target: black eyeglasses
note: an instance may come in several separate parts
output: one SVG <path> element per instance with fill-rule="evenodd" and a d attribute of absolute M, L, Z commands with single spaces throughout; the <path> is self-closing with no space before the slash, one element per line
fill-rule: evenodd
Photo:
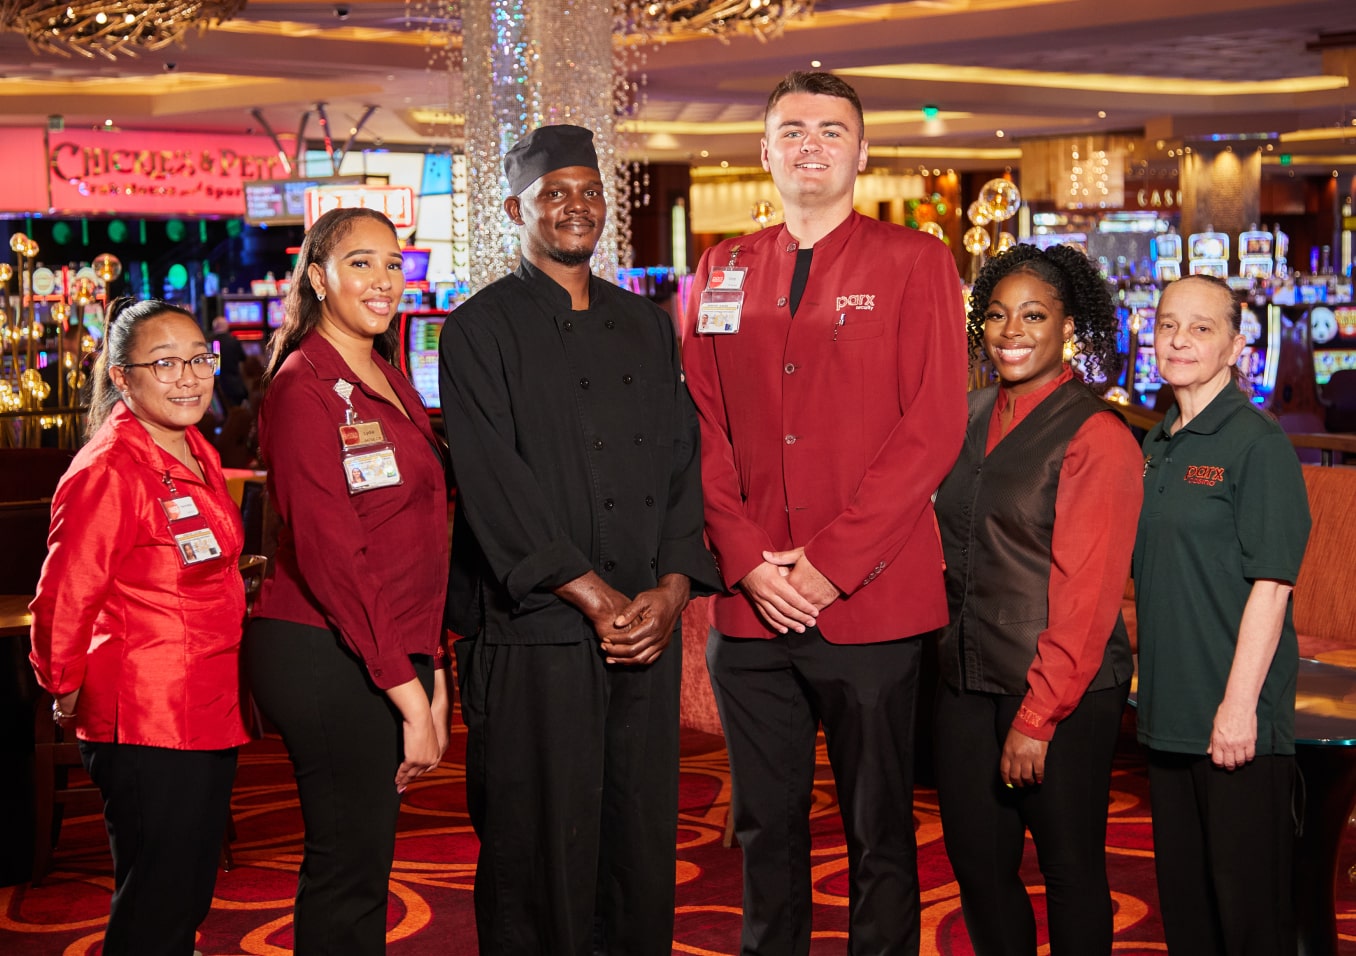
<path fill-rule="evenodd" d="M 176 357 L 167 357 L 144 363 L 126 363 L 119 367 L 124 369 L 145 367 L 151 369 L 156 379 L 163 384 L 173 384 L 182 378 L 184 366 L 188 366 L 198 379 L 207 379 L 214 375 L 219 364 L 219 356 L 214 353 L 206 352 L 187 359 Z"/>

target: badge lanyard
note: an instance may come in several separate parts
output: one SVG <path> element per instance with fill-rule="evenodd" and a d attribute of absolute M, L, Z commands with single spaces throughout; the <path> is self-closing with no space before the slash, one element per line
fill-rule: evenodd
<path fill-rule="evenodd" d="M 334 390 L 346 404 L 345 421 L 339 427 L 342 465 L 349 492 L 353 495 L 380 488 L 403 484 L 403 479 L 396 461 L 394 444 L 387 440 L 380 420 L 359 420 L 351 401 L 354 385 L 341 378 L 334 384 Z"/>
<path fill-rule="evenodd" d="M 712 270 L 708 278 L 707 287 L 701 292 L 696 332 L 700 334 L 733 334 L 739 330 L 745 293 L 743 287 L 747 269 L 734 265 L 742 247 L 737 244 L 731 250 L 729 262 L 725 268 Z"/>
<path fill-rule="evenodd" d="M 215 559 L 221 556 L 221 548 L 205 518 L 201 514 L 192 495 L 179 495 L 171 473 L 167 469 L 162 476 L 162 482 L 166 487 L 171 497 L 159 501 L 169 524 L 181 565 L 186 567 Z"/>

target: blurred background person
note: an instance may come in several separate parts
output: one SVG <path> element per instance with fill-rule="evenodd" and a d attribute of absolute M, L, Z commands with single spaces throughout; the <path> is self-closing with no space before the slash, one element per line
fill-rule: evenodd
<path fill-rule="evenodd" d="M 1193 276 L 1169 284 L 1158 302 L 1154 350 L 1161 376 L 1173 389 L 1175 404 L 1144 439 L 1144 499 L 1134 556 L 1139 654 L 1138 737 L 1148 747 L 1155 862 L 1164 931 L 1169 953 L 1285 956 L 1298 950 L 1290 883 L 1296 826 L 1294 718 L 1298 655 L 1290 598 L 1311 529 L 1307 493 L 1296 453 L 1277 422 L 1250 402 L 1236 364 L 1244 346 L 1239 300 L 1225 282 L 1213 277 Z"/>
<path fill-rule="evenodd" d="M 443 659 L 443 614 L 448 570 L 447 493 L 443 454 L 417 391 L 391 364 L 395 319 L 405 282 L 399 241 L 389 220 L 377 211 L 352 208 L 330 211 L 315 222 L 303 241 L 283 324 L 274 337 L 259 420 L 259 441 L 271 500 L 282 522 L 278 545 L 247 633 L 246 654 L 251 687 L 262 712 L 280 731 L 294 766 L 306 832 L 294 913 L 294 946 L 299 955 L 363 956 L 384 953 L 388 885 L 401 793 L 421 775 L 435 769 L 448 742 L 450 709 Z"/>
<path fill-rule="evenodd" d="M 74 729 L 86 769 L 101 792 L 114 865 L 114 891 L 102 952 L 111 956 L 190 956 L 197 928 L 210 910 L 239 746 L 248 740 L 240 709 L 239 652 L 246 597 L 237 564 L 244 539 L 239 514 L 228 493 L 217 454 L 195 427 L 210 402 L 217 360 L 192 314 L 164 302 L 120 300 L 110 307 L 106 341 L 94 369 L 87 441 L 54 492 L 47 556 L 34 600 L 31 660 L 40 684 L 55 697 L 53 717 L 61 726 Z"/>
<path fill-rule="evenodd" d="M 1116 340 L 1118 321 L 1107 284 L 1094 264 L 1074 247 L 1020 245 L 986 263 L 975 284 L 967 327 L 974 356 L 986 355 L 998 374 L 997 386 L 970 392 L 966 443 L 937 497 L 951 619 L 938 644 L 941 676 L 936 712 L 937 783 L 946 849 L 958 880 L 967 928 L 977 956 L 1036 956 L 1036 927 L 1031 902 L 1019 872 L 1027 829 L 1034 840 L 1046 889 L 1050 951 L 1055 956 L 1097 956 L 1112 951 L 1113 913 L 1105 862 L 1105 832 L 1112 760 L 1134 664 L 1120 613 L 1142 495 L 1140 454 L 1130 430 L 1076 374 L 1068 362 L 1078 344 L 1086 369 L 1114 379 L 1120 363 Z"/>

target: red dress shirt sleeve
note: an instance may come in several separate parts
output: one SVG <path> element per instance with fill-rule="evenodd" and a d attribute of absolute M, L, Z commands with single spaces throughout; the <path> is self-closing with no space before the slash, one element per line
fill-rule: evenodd
<path fill-rule="evenodd" d="M 1129 430 L 1108 412 L 1091 415 L 1070 441 L 1061 467 L 1052 537 L 1047 626 L 1038 637 L 1037 651 L 1027 674 L 1028 689 L 1012 727 L 1036 739 L 1051 740 L 1058 722 L 1075 709 L 1098 670 L 1123 600 L 1143 495 L 1142 454 Z M 1010 429 L 1039 404 L 1039 400 L 1019 403 Z M 996 403 L 989 438 L 990 449 L 997 442 L 1001 401 Z M 1036 399 L 1042 399 L 1070 377 L 1066 373 Z"/>
<path fill-rule="evenodd" d="M 326 386 L 300 378 L 278 376 L 271 387 L 261 414 L 260 442 L 276 507 L 291 536 L 300 577 L 327 619 L 350 648 L 361 657 L 375 684 L 384 691 L 416 677 L 403 637 L 404 629 L 389 605 L 385 592 L 389 572 L 369 565 L 367 535 L 357 510 L 365 505 L 361 496 L 351 496 L 343 476 L 338 429 L 340 418 L 321 390 Z M 260 612 L 267 617 L 268 605 L 261 594 Z M 407 468 L 408 451 L 398 459 L 402 468 Z M 440 520 L 442 515 L 429 515 L 419 520 Z"/>
<path fill-rule="evenodd" d="M 96 621 L 113 586 L 116 574 L 134 545 L 138 531 L 136 510 L 130 503 L 136 496 L 125 471 L 115 467 L 74 469 L 55 494 L 47 555 L 34 602 L 30 658 L 41 686 L 56 697 L 81 689 L 86 674 L 87 656 Z"/>

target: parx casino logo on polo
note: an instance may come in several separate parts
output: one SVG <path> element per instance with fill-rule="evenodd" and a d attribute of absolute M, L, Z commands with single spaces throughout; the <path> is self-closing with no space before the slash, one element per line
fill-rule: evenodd
<path fill-rule="evenodd" d="M 1224 480 L 1225 470 L 1222 466 L 1189 465 L 1183 479 L 1188 483 L 1213 487 Z"/>
<path fill-rule="evenodd" d="M 841 312 L 846 309 L 851 308 L 859 310 L 874 310 L 875 294 L 853 294 L 849 295 L 841 295 L 836 297 L 835 311 Z"/>

